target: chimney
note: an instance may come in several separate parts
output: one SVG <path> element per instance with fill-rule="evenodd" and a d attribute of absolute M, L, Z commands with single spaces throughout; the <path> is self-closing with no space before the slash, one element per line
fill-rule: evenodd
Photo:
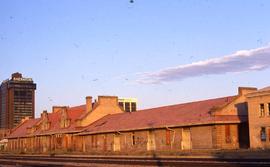
<path fill-rule="evenodd" d="M 92 110 L 92 97 L 91 96 L 87 96 L 86 99 L 86 112 L 91 112 Z"/>
<path fill-rule="evenodd" d="M 54 113 L 58 112 L 62 110 L 66 107 L 68 106 L 53 106 L 52 109 L 53 114 Z"/>
<path fill-rule="evenodd" d="M 48 110 L 43 110 L 42 114 L 41 112 L 41 117 L 42 119 L 46 118 L 48 114 L 47 111 Z"/>
<path fill-rule="evenodd" d="M 118 97 L 116 96 L 98 96 L 98 103 L 102 105 L 114 105 L 112 106 L 117 105 L 118 107 Z"/>
<path fill-rule="evenodd" d="M 52 112 L 54 113 L 64 110 L 66 110 L 70 107 L 68 106 L 53 106 L 52 108 Z"/>
<path fill-rule="evenodd" d="M 238 90 L 238 95 L 245 95 L 249 93 L 251 93 L 257 91 L 257 88 L 251 87 L 239 87 Z"/>

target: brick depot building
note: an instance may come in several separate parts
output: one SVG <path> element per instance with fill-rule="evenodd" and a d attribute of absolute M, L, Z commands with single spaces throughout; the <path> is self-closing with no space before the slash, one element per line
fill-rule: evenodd
<path fill-rule="evenodd" d="M 119 153 L 153 151 L 178 151 L 196 149 L 235 149 L 252 147 L 253 148 L 270 146 L 269 139 L 270 130 L 268 128 L 270 121 L 270 113 L 269 108 L 270 96 L 270 89 L 263 89 L 258 91 L 256 88 L 242 88 L 238 89 L 238 95 L 200 101 L 174 105 L 142 110 L 135 112 L 126 112 L 119 106 L 117 97 L 111 96 L 99 96 L 97 101 L 93 103 L 91 97 L 86 97 L 86 104 L 74 107 L 57 106 L 53 107 L 51 113 L 44 111 L 38 119 L 24 119 L 11 133 L 7 138 L 8 142 L 5 149 L 11 152 L 42 153 L 58 153 L 65 152 L 88 153 L 121 152 Z M 264 116 L 258 115 L 262 110 L 262 104 L 264 104 Z M 249 137 L 249 133 L 254 136 Z"/>

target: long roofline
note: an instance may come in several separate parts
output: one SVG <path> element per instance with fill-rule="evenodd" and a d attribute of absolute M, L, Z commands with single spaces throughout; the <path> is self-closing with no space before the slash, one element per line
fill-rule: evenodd
<path fill-rule="evenodd" d="M 158 129 L 169 128 L 186 127 L 202 125 L 206 125 L 221 124 L 226 124 L 237 123 L 241 123 L 241 120 L 237 121 L 225 121 L 227 122 L 221 121 L 216 121 L 205 123 L 194 123 L 179 125 L 173 125 L 163 126 L 149 127 L 145 127 L 133 129 L 114 130 L 103 131 L 93 132 L 84 132 L 76 134 L 75 134 L 76 136 L 80 135 L 95 134 L 107 133 L 122 132 L 136 131 L 152 129 Z"/>
<path fill-rule="evenodd" d="M 181 105 L 185 105 L 188 104 L 201 102 L 213 100 L 217 99 L 228 98 L 233 97 L 231 98 L 236 98 L 240 95 L 233 95 L 229 96 L 225 96 L 214 98 L 203 99 L 189 102 L 185 102 L 177 104 L 165 105 L 159 107 L 155 107 L 143 109 L 138 110 L 140 113 L 140 111 L 149 110 L 161 108 L 170 107 Z"/>
<path fill-rule="evenodd" d="M 251 98 L 264 95 L 268 95 L 270 92 L 270 86 L 266 87 L 265 87 L 254 92 L 249 93 L 245 96 L 248 98 Z"/>
<path fill-rule="evenodd" d="M 223 124 L 240 123 L 241 123 L 241 120 L 237 121 L 225 121 L 227 122 L 221 121 L 215 121 L 204 123 L 193 123 L 178 125 L 171 125 L 163 126 L 149 127 L 145 127 L 133 129 L 129 129 L 115 130 L 103 131 L 89 132 L 85 132 L 84 133 L 85 129 L 81 129 L 76 131 L 72 130 L 74 131 L 59 132 L 59 133 L 52 132 L 40 134 L 35 134 L 23 136 L 19 137 L 20 138 L 30 137 L 39 136 L 45 136 L 55 134 L 61 134 L 74 133 L 74 132 L 78 134 L 74 134 L 75 136 L 91 134 L 111 133 L 120 132 L 136 131 L 152 129 L 154 128 L 155 129 L 172 128 L 183 127 L 193 126 L 204 125 Z M 7 139 L 9 139 L 18 138 L 18 137 L 7 137 Z M 243 117 L 242 115 L 241 117 Z"/>
<path fill-rule="evenodd" d="M 234 96 L 229 96 L 214 98 L 202 100 L 195 101 L 183 103 L 171 105 L 164 106 L 151 108 L 147 109 L 139 110 L 138 113 L 145 111 L 146 112 L 149 110 L 161 109 L 163 108 L 176 106 L 197 103 L 208 101 L 225 98 L 229 98 L 234 99 L 227 102 L 230 104 L 233 101 L 239 96 L 236 95 Z M 84 129 L 90 126 L 96 122 L 108 116 L 110 116 L 110 114 L 108 114 L 92 123 L 86 126 L 82 127 L 77 127 L 82 129 L 67 131 L 60 132 L 63 133 L 70 133 L 74 132 L 79 133 L 83 131 L 84 131 Z M 190 124 L 174 125 L 179 127 L 179 126 L 202 125 L 211 123 L 212 124 L 217 123 L 216 121 L 212 120 L 212 121 L 205 123 L 192 123 Z M 37 136 L 48 135 L 58 133 L 55 131 L 51 132 L 47 132 L 47 133 L 28 135 L 31 136 Z M 153 128 L 151 127 L 144 127 L 140 128 L 132 129 L 133 130 L 146 129 Z M 75 106 L 68 108 L 70 109 L 78 107 L 81 107 L 85 105 L 77 105 L 79 106 Z M 164 125 L 159 128 L 163 127 L 173 127 L 170 125 Z M 236 120 L 232 122 L 235 123 L 241 122 L 241 120 Z M 131 113 L 119 113 L 122 114 L 133 114 Z M 41 118 L 35 118 L 37 119 L 33 119 L 33 120 L 37 120 Z M 96 133 L 94 132 L 88 132 L 91 133 Z M 99 133 L 103 133 L 101 132 L 96 132 Z M 49 113 L 47 114 L 51 114 L 53 113 Z M 115 114 L 113 115 L 117 115 L 119 114 Z M 227 105 L 226 103 L 225 107 Z M 228 122 L 230 121 L 225 121 Z M 39 122 L 35 123 L 36 124 Z M 12 137 L 15 138 L 17 137 Z M 223 107 L 222 105 L 221 107 Z M 16 128 L 18 128 L 17 126 Z M 160 127 L 156 127 L 158 128 Z M 113 131 L 115 131 L 114 129 Z"/>

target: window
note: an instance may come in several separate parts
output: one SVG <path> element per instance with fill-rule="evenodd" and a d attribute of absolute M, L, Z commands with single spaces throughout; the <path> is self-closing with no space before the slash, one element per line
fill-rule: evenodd
<path fill-rule="evenodd" d="M 131 110 L 132 112 L 136 111 L 136 104 L 137 103 L 133 102 L 131 104 Z"/>
<path fill-rule="evenodd" d="M 226 143 L 231 143 L 231 138 L 230 129 L 230 125 L 225 125 L 225 137 Z"/>
<path fill-rule="evenodd" d="M 126 112 L 130 112 L 130 103 L 129 102 L 125 102 L 125 110 Z"/>
<path fill-rule="evenodd" d="M 119 102 L 119 106 L 123 108 L 124 110 L 124 106 L 123 102 Z"/>
<path fill-rule="evenodd" d="M 266 131 L 265 127 L 262 127 L 261 130 L 261 141 L 266 141 Z"/>
<path fill-rule="evenodd" d="M 268 138 L 270 142 L 270 127 L 268 130 Z"/>
<path fill-rule="evenodd" d="M 14 95 L 17 96 L 19 95 L 19 91 L 14 91 Z"/>
<path fill-rule="evenodd" d="M 136 133 L 132 132 L 132 145 L 135 145 L 136 144 L 135 139 L 135 134 Z"/>
<path fill-rule="evenodd" d="M 62 135 L 60 134 L 56 134 L 56 142 L 57 146 L 61 146 L 62 144 Z"/>
<path fill-rule="evenodd" d="M 166 130 L 166 145 L 171 145 L 171 131 L 170 130 Z"/>
<path fill-rule="evenodd" d="M 95 142 L 94 135 L 91 135 L 91 143 L 93 149 L 95 146 Z"/>
<path fill-rule="evenodd" d="M 270 117 L 270 103 L 268 103 L 268 114 Z"/>
<path fill-rule="evenodd" d="M 20 96 L 26 96 L 27 92 L 28 91 L 15 91 L 14 94 Z"/>
<path fill-rule="evenodd" d="M 265 114 L 264 104 L 260 104 L 260 115 L 262 118 Z"/>

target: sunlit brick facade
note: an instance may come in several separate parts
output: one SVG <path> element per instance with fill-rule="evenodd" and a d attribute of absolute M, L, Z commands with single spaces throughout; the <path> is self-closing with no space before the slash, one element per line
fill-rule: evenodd
<path fill-rule="evenodd" d="M 128 153 L 136 153 L 151 151 L 156 151 L 179 152 L 186 150 L 199 149 L 236 149 L 249 147 L 248 108 L 247 95 L 258 90 L 254 88 L 239 88 L 238 95 L 200 101 L 174 105 L 142 110 L 135 112 L 126 112 L 119 105 L 117 97 L 111 96 L 99 96 L 97 101 L 93 102 L 91 96 L 86 97 L 86 104 L 74 107 L 60 106 L 53 107 L 51 113 L 46 111 L 42 113 L 40 118 L 34 119 L 26 119 L 18 126 L 12 130 L 11 134 L 7 137 L 8 141 L 5 150 L 10 152 L 43 153 L 85 153 L 90 154 L 111 152 Z"/>
<path fill-rule="evenodd" d="M 249 112 L 249 123 L 250 143 L 250 147 L 255 149 L 258 148 L 270 148 L 270 87 L 269 87 L 262 89 L 247 95 L 247 100 Z"/>

